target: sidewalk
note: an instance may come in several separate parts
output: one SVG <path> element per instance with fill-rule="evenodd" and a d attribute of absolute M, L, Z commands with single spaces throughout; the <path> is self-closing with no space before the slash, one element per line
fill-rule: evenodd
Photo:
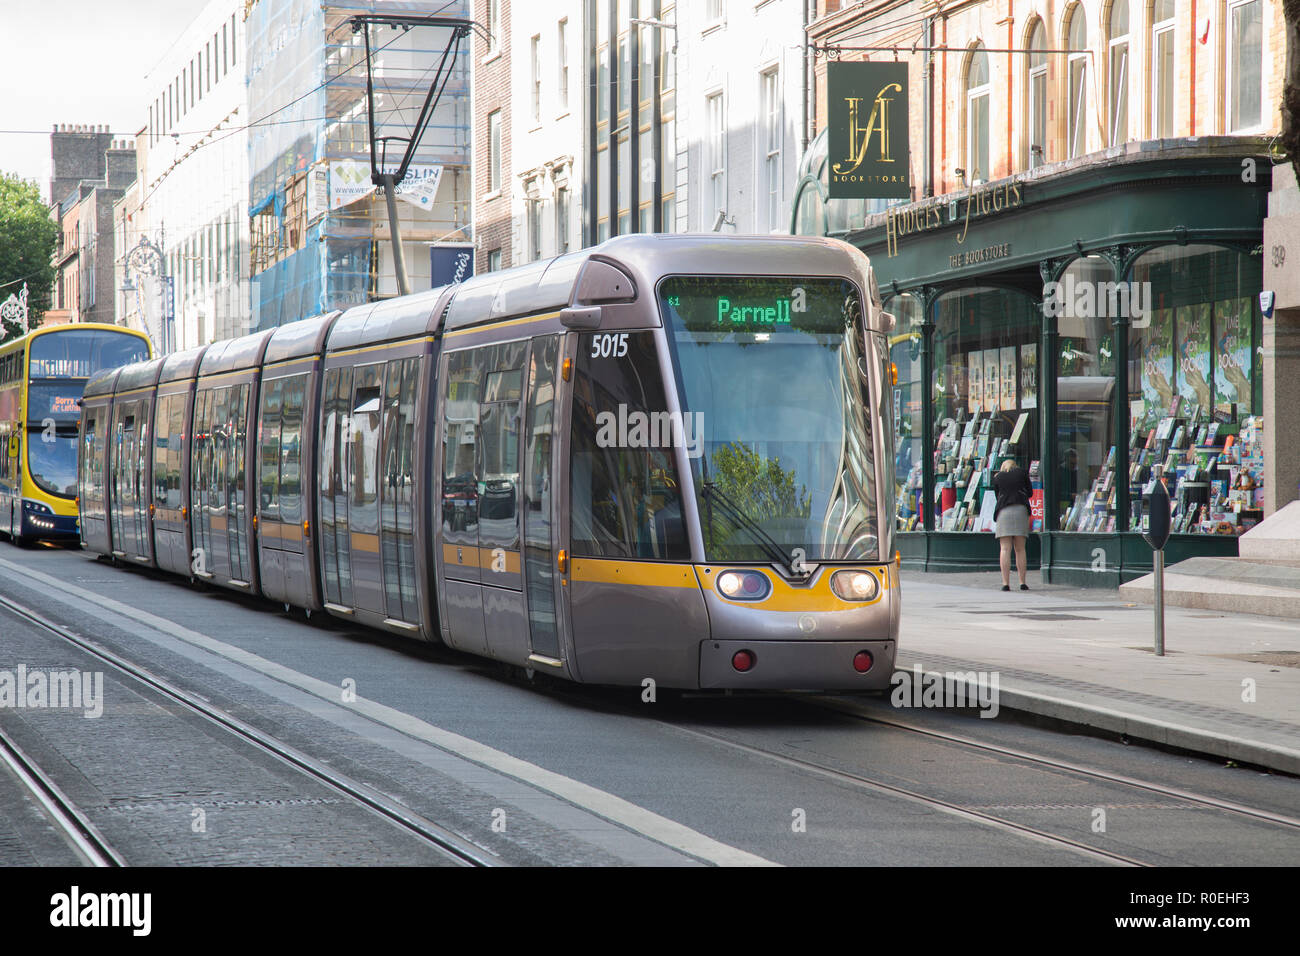
<path fill-rule="evenodd" d="M 1112 591 L 1044 585 L 1036 572 L 1029 575 L 1029 592 L 1019 592 L 1013 573 L 1012 592 L 1002 593 L 998 573 L 940 574 L 903 570 L 903 606 L 898 667 L 920 666 L 927 671 L 998 671 L 1002 708 L 1045 716 L 1236 761 L 1300 775 L 1300 623 L 1282 618 L 1180 607 L 1165 608 L 1165 657 L 1153 655 L 1153 608 L 1135 603 Z"/>

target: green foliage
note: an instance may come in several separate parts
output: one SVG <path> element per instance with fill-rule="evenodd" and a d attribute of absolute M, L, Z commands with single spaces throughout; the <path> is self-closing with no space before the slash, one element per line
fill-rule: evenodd
<path fill-rule="evenodd" d="M 0 301 L 20 292 L 25 281 L 28 288 L 29 325 L 33 328 L 38 326 L 49 302 L 55 274 L 50 262 L 57 243 L 58 226 L 42 201 L 36 184 L 8 173 L 0 173 Z M 0 331 L 0 341 L 5 341 L 22 332 L 15 324 L 5 323 Z"/>
<path fill-rule="evenodd" d="M 801 524 L 811 516 L 811 496 L 804 485 L 796 486 L 794 472 L 781 467 L 779 458 L 766 458 L 738 441 L 716 448 L 711 456 L 710 476 L 720 492 L 751 520 L 770 530 L 795 522 Z M 750 533 L 734 525 L 716 508 L 711 533 L 706 526 L 709 553 L 716 559 L 744 559 L 753 556 L 754 540 Z M 701 509 L 708 509 L 708 503 L 702 500 Z"/>

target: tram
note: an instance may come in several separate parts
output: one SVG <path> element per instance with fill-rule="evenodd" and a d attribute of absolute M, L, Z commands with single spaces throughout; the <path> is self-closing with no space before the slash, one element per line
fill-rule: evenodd
<path fill-rule="evenodd" d="M 0 346 L 0 534 L 22 544 L 44 539 L 74 541 L 78 539 L 77 476 L 79 404 L 86 381 L 98 371 L 144 360 L 151 356 L 148 338 L 139 332 L 105 324 L 82 323 L 39 328 Z"/>
<path fill-rule="evenodd" d="M 844 242 L 820 238 L 639 235 L 419 294 L 373 303 L 99 374 L 87 384 L 82 406 L 79 481 L 83 545 L 123 564 L 150 567 L 575 681 L 688 688 L 884 689 L 893 670 L 900 609 L 898 554 L 893 550 L 890 329 L 866 256 Z"/>

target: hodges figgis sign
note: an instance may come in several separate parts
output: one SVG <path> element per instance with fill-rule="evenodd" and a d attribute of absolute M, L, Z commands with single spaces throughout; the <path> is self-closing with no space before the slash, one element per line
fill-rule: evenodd
<path fill-rule="evenodd" d="M 829 176 L 829 198 L 910 198 L 907 63 L 827 63 Z"/>

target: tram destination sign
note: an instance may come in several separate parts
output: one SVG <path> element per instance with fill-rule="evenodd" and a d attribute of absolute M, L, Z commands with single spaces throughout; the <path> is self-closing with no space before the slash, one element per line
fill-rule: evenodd
<path fill-rule="evenodd" d="M 828 63 L 827 68 L 828 109 L 828 198 L 911 198 L 908 131 L 908 69 L 906 63 L 862 63 Z"/>
<path fill-rule="evenodd" d="M 663 282 L 660 291 L 661 301 L 676 326 L 692 332 L 723 333 L 776 333 L 783 334 L 839 332 L 844 329 L 852 313 L 848 306 L 851 296 L 856 297 L 853 287 L 843 279 L 820 278 L 672 277 Z"/>

